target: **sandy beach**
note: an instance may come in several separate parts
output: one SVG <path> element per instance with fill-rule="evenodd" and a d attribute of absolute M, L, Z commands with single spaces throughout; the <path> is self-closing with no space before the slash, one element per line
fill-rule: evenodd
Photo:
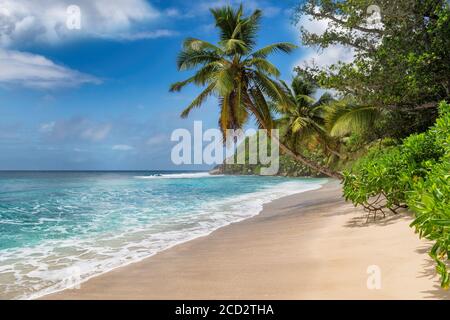
<path fill-rule="evenodd" d="M 366 223 L 365 212 L 344 201 L 341 196 L 341 187 L 337 181 L 331 181 L 319 190 L 302 193 L 276 200 L 264 206 L 264 210 L 258 216 L 222 228 L 207 236 L 184 243 L 137 263 L 122 267 L 84 282 L 79 289 L 67 290 L 44 297 L 44 299 L 425 299 L 450 299 L 450 292 L 440 289 L 433 263 L 426 253 L 431 244 L 420 239 L 408 225 L 412 219 L 408 213 Z M 377 266 L 380 272 L 381 288 L 369 290 L 367 284 L 369 266 Z"/>

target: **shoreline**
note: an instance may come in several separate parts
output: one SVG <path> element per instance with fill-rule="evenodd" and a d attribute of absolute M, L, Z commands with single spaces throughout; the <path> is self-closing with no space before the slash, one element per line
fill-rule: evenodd
<path fill-rule="evenodd" d="M 434 266 L 425 253 L 429 243 L 419 240 L 408 225 L 411 218 L 405 214 L 366 224 L 361 210 L 342 200 L 339 181 L 329 181 L 319 189 L 295 194 L 277 199 L 265 204 L 262 211 L 255 216 L 219 228 L 209 234 L 174 246 L 138 262 L 114 269 L 83 282 L 80 289 L 68 289 L 41 297 L 40 299 L 416 299 L 420 298 L 449 299 L 449 293 L 439 288 L 438 278 L 434 273 Z M 380 265 L 382 285 L 380 290 L 367 290 L 367 268 L 371 265 Z"/>
<path fill-rule="evenodd" d="M 124 264 L 110 268 L 99 273 L 91 275 L 82 280 L 80 283 L 75 285 L 75 288 L 95 278 L 109 273 L 117 269 L 123 268 L 143 261 L 151 258 L 160 253 L 191 241 L 207 237 L 218 230 L 234 224 L 239 223 L 257 216 L 263 212 L 264 206 L 272 202 L 294 195 L 319 190 L 330 181 L 330 179 L 322 178 L 311 178 L 314 179 L 324 180 L 321 182 L 317 182 L 317 185 L 312 186 L 308 186 L 306 190 L 300 191 L 290 192 L 286 195 L 281 196 L 281 197 L 269 200 L 263 200 L 259 209 L 252 214 L 233 221 L 227 222 L 220 226 L 207 231 L 203 234 L 197 235 L 171 244 L 163 249 L 136 260 L 130 261 Z M 61 288 L 57 285 L 45 289 L 39 292 L 27 296 L 19 297 L 18 300 L 34 300 L 45 299 L 46 297 L 58 294 L 62 292 L 73 290 L 70 288 Z M 207 172 L 195 172 L 198 173 L 203 173 L 208 174 Z M 307 179 L 310 177 L 302 177 L 302 179 Z M 145 177 L 150 179 L 155 177 Z"/>

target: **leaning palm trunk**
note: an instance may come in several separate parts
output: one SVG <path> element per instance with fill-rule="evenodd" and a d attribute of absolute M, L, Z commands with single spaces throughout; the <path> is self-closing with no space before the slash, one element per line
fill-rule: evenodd
<path fill-rule="evenodd" d="M 318 165 L 318 164 L 297 153 L 293 151 L 285 145 L 278 139 L 277 139 L 280 146 L 280 149 L 286 154 L 287 154 L 296 160 L 313 169 L 316 171 L 333 178 L 341 179 L 344 177 L 338 172 L 332 171 L 332 170 L 326 167 Z"/>
<path fill-rule="evenodd" d="M 344 158 L 343 157 L 343 155 L 327 145 L 325 145 L 326 150 L 340 159 Z"/>
<path fill-rule="evenodd" d="M 281 150 L 286 154 L 310 168 L 325 175 L 333 178 L 342 179 L 343 177 L 341 173 L 332 170 L 324 166 L 322 166 L 313 161 L 310 160 L 304 156 L 294 151 L 283 143 L 277 137 L 271 136 L 279 145 Z M 262 128 L 267 130 L 271 130 L 272 128 L 268 126 L 266 122 L 252 103 L 248 99 L 247 102 L 248 106 L 252 113 L 256 118 L 258 122 Z"/>

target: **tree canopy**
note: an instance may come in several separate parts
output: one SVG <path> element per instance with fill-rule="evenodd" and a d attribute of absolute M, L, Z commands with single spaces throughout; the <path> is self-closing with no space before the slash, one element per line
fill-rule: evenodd
<path fill-rule="evenodd" d="M 342 45 L 353 49 L 355 59 L 349 63 L 340 62 L 323 69 L 313 65 L 297 67 L 297 71 L 312 78 L 325 88 L 333 89 L 345 96 L 351 95 L 358 103 L 392 112 L 390 121 L 386 121 L 386 126 L 399 125 L 403 128 L 399 134 L 404 136 L 412 132 L 423 131 L 435 120 L 436 108 L 440 100 L 450 100 L 450 16 L 449 3 L 445 0 L 429 0 L 421 1 L 401 0 L 397 1 L 381 0 L 376 2 L 381 14 L 381 22 L 372 24 L 369 6 L 375 3 L 366 0 L 344 1 L 322 0 L 307 0 L 296 8 L 294 21 L 298 22 L 305 18 L 328 23 L 325 32 L 318 34 L 301 27 L 301 37 L 305 45 L 314 46 L 321 50 L 333 45 Z"/>

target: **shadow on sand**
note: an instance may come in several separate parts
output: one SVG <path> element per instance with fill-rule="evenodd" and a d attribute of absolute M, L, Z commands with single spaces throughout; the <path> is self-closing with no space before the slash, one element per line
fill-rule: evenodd
<path fill-rule="evenodd" d="M 429 248 L 430 250 L 431 245 L 424 245 L 415 251 L 427 257 L 422 265 L 423 269 L 420 273 L 419 277 L 428 279 L 432 281 L 436 281 L 436 283 L 431 290 L 423 291 L 422 292 L 427 294 L 426 297 L 427 299 L 431 299 L 450 300 L 450 291 L 442 289 L 439 285 L 439 281 L 437 280 L 438 276 L 436 270 L 436 264 L 431 257 L 428 256 Z"/>
<path fill-rule="evenodd" d="M 374 220 L 371 216 L 368 220 L 366 215 L 360 215 L 352 218 L 346 223 L 345 227 L 353 228 L 358 227 L 367 227 L 375 225 L 378 226 L 385 226 L 390 225 L 402 220 L 407 221 L 412 221 L 413 219 L 412 214 L 405 212 L 395 214 L 387 214 L 385 218 L 381 215 Z"/>

